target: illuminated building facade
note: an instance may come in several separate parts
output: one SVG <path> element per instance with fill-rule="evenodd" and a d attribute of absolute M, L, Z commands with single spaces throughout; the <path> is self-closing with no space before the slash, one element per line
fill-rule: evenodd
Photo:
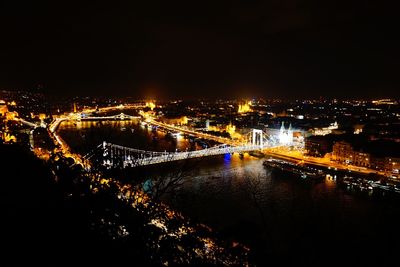
<path fill-rule="evenodd" d="M 291 124 L 289 126 L 288 130 L 285 129 L 284 123 L 283 121 L 280 130 L 278 140 L 279 138 L 279 143 L 282 145 L 289 145 L 293 143 L 293 132 Z"/>
<path fill-rule="evenodd" d="M 228 125 L 227 125 L 225 130 L 232 136 L 234 135 L 236 130 L 236 126 L 231 124 L 231 123 Z"/>
<path fill-rule="evenodd" d="M 208 130 L 210 127 L 210 121 L 211 120 L 207 119 L 205 125 L 206 130 Z"/>
<path fill-rule="evenodd" d="M 312 132 L 313 132 L 314 135 L 317 135 L 322 136 L 327 135 L 332 133 L 332 130 L 334 130 L 338 129 L 338 124 L 335 120 L 335 122 L 330 124 L 328 127 L 318 128 L 314 128 Z"/>
<path fill-rule="evenodd" d="M 347 142 L 341 141 L 340 142 L 336 142 L 333 146 L 332 156 L 332 160 L 337 161 L 340 163 L 345 164 L 349 164 L 357 166 L 368 167 L 372 166 L 371 165 L 371 155 L 368 153 L 363 152 L 354 150 L 351 144 Z"/>
<path fill-rule="evenodd" d="M 251 109 L 251 101 L 247 101 L 249 102 L 243 104 L 239 104 L 238 111 L 238 113 L 245 113 L 253 111 Z"/>
<path fill-rule="evenodd" d="M 7 112 L 8 112 L 8 109 L 5 101 L 1 100 L 0 101 L 0 117 L 5 117 Z"/>
<path fill-rule="evenodd" d="M 376 105 L 397 105 L 398 103 L 398 102 L 392 99 L 381 99 L 377 100 L 373 100 L 372 103 Z"/>
<path fill-rule="evenodd" d="M 145 106 L 150 108 L 152 110 L 156 107 L 155 103 L 153 101 L 150 101 L 146 102 Z"/>

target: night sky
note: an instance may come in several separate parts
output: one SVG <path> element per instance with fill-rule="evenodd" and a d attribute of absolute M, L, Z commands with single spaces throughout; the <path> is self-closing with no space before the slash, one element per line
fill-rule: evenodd
<path fill-rule="evenodd" d="M 45 92 L 55 95 L 100 95 L 163 98 L 188 97 L 302 97 L 397 97 L 400 84 L 399 30 L 397 24 L 398 9 L 388 4 L 393 1 L 341 0 L 337 1 L 303 0 L 237 1 L 233 0 L 187 1 L 96 1 L 89 3 L 82 1 L 12 1 L 0 1 L 0 89 L 17 89 L 32 90 L 40 84 Z"/>

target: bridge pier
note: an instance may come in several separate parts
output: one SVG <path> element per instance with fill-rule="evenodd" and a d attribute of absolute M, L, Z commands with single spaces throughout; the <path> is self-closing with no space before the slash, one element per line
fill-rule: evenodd
<path fill-rule="evenodd" d="M 258 129 L 252 129 L 252 135 L 251 142 L 252 146 L 260 146 L 261 149 L 264 146 L 263 141 L 263 131 Z"/>

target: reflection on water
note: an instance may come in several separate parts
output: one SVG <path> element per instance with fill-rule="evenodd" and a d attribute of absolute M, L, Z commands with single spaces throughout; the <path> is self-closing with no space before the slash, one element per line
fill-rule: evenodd
<path fill-rule="evenodd" d="M 326 264 L 326 260 L 335 255 L 331 262 L 339 264 L 346 258 L 346 254 L 336 255 L 339 244 L 341 250 L 357 252 L 373 248 L 378 252 L 369 260 L 383 262 L 378 253 L 384 249 L 380 244 L 389 242 L 400 235 L 388 236 L 389 229 L 399 223 L 397 203 L 365 198 L 358 196 L 353 196 L 338 188 L 334 179 L 327 178 L 324 182 L 313 184 L 291 177 L 284 177 L 264 168 L 261 160 L 247 156 L 243 159 L 234 154 L 229 161 L 227 156 L 217 162 L 208 160 L 201 162 L 197 168 L 185 177 L 183 186 L 179 188 L 178 198 L 170 199 L 166 196 L 164 200 L 193 218 L 211 225 L 223 235 L 241 240 L 253 248 L 255 260 L 263 265 L 274 263 L 294 265 L 301 264 L 322 266 Z M 385 253 L 396 253 L 394 248 L 399 248 L 398 242 L 394 247 L 385 246 Z M 386 229 L 384 234 L 380 228 Z"/>
<path fill-rule="evenodd" d="M 83 121 L 79 122 L 63 122 L 60 126 L 60 134 L 71 146 L 74 150 L 80 153 L 86 153 L 104 141 L 111 142 L 119 145 L 152 151 L 183 151 L 187 149 L 196 149 L 196 144 L 190 142 L 180 136 L 176 137 L 169 135 L 165 132 L 156 129 L 150 126 L 145 126 L 140 124 L 139 121 Z"/>
<path fill-rule="evenodd" d="M 164 195 L 161 199 L 195 220 L 210 225 L 226 238 L 238 239 L 252 248 L 254 261 L 260 265 L 288 264 L 293 266 L 305 265 L 318 266 L 330 264 L 344 265 L 376 262 L 383 265 L 396 255 L 399 245 L 397 228 L 400 224 L 398 202 L 352 195 L 337 186 L 333 176 L 320 183 L 307 183 L 296 178 L 276 173 L 262 166 L 262 160 L 247 155 L 241 156 L 235 154 L 203 159 L 194 162 L 192 167 L 184 173 L 183 184 L 175 189 L 174 194 Z M 85 151 L 105 140 L 114 143 L 142 149 L 161 151 L 185 150 L 193 144 L 187 139 L 167 138 L 165 133 L 141 126 L 138 122 L 82 122 L 75 125 L 65 122 L 61 127 L 61 135 L 78 151 Z M 146 176 L 151 176 L 150 172 L 145 172 Z"/>

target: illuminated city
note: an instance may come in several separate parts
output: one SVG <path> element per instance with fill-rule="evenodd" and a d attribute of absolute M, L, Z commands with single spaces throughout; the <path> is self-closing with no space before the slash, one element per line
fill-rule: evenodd
<path fill-rule="evenodd" d="M 343 266 L 375 265 L 389 267 L 398 263 L 400 210 L 400 102 L 393 52 L 398 48 L 383 47 L 383 41 L 371 41 L 370 34 L 378 36 L 373 40 L 392 40 L 369 19 L 378 6 L 360 4 L 355 7 L 349 4 L 346 12 L 333 5 L 289 1 L 246 4 L 237 2 L 189 4 L 191 12 L 173 3 L 111 5 L 100 0 L 97 6 L 69 4 L 58 10 L 58 4 L 19 5 L 10 2 L 4 6 L 5 41 L 0 60 L 0 147 L 3 184 L 2 192 L 4 211 L 2 232 L 5 248 L 1 266 Z M 368 16 L 359 15 L 359 5 Z"/>

